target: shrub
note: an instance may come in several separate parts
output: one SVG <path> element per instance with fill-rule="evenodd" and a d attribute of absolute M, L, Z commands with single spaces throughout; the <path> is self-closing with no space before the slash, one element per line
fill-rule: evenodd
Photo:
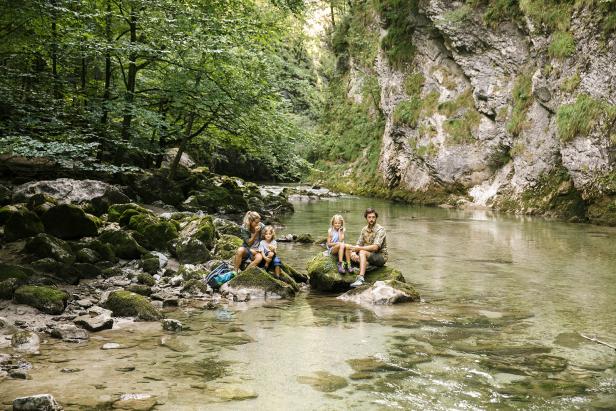
<path fill-rule="evenodd" d="M 513 103 L 513 108 L 511 118 L 507 125 L 507 131 L 516 136 L 522 131 L 527 112 L 532 102 L 532 76 L 528 73 L 523 73 L 517 78 L 512 91 Z"/>
<path fill-rule="evenodd" d="M 612 120 L 616 115 L 616 111 L 615 107 L 594 99 L 586 94 L 579 95 L 574 103 L 562 105 L 557 112 L 557 127 L 559 136 L 562 141 L 569 141 L 578 136 L 587 136 L 603 114 L 607 114 Z"/>

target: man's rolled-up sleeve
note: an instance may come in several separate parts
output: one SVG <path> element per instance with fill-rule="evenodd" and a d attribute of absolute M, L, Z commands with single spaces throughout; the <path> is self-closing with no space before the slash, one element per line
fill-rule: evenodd
<path fill-rule="evenodd" d="M 386 234 L 384 229 L 381 229 L 376 233 L 373 244 L 376 245 L 378 245 L 379 249 L 380 250 L 385 239 L 385 236 Z"/>

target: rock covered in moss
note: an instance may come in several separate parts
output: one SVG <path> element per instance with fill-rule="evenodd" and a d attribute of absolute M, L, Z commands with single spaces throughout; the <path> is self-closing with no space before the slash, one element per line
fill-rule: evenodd
<path fill-rule="evenodd" d="M 281 266 L 282 271 L 288 274 L 295 282 L 300 283 L 308 283 L 309 279 L 308 275 L 300 272 L 294 268 L 287 264 L 283 262 Z"/>
<path fill-rule="evenodd" d="M 28 353 L 35 353 L 39 351 L 40 340 L 39 336 L 35 333 L 30 331 L 24 330 L 26 331 L 19 331 L 14 334 L 11 339 L 11 345 L 16 351 Z"/>
<path fill-rule="evenodd" d="M 190 238 L 199 240 L 208 248 L 213 248 L 216 238 L 216 230 L 213 223 L 212 216 L 205 216 L 196 218 L 192 218 L 182 223 L 179 237 L 182 239 Z"/>
<path fill-rule="evenodd" d="M 152 321 L 161 319 L 162 315 L 157 309 L 152 306 L 148 299 L 140 295 L 127 291 L 122 290 L 112 292 L 105 303 L 105 307 L 113 312 L 113 316 L 128 317 L 136 317 L 145 321 Z"/>
<path fill-rule="evenodd" d="M 160 266 L 160 261 L 158 257 L 157 256 L 153 256 L 149 254 L 146 254 L 142 259 L 140 264 L 142 269 L 147 273 L 152 274 L 152 275 L 156 274 L 161 267 Z"/>
<path fill-rule="evenodd" d="M 9 278 L 4 280 L 0 280 L 0 299 L 11 300 L 13 297 L 15 290 L 20 286 L 20 281 L 16 278 Z"/>
<path fill-rule="evenodd" d="M 119 222 L 123 225 L 127 225 L 130 219 L 133 215 L 140 214 L 147 214 L 151 212 L 143 207 L 135 203 L 126 203 L 124 204 L 115 204 L 108 208 L 108 221 L 113 222 Z M 133 211 L 123 214 L 129 210 Z"/>
<path fill-rule="evenodd" d="M 356 274 L 340 274 L 337 270 L 336 260 L 331 256 L 327 256 L 320 254 L 308 263 L 307 269 L 310 280 L 310 284 L 315 290 L 333 292 L 350 290 L 350 284 L 355 281 Z M 397 269 L 387 266 L 383 267 L 372 267 L 366 273 L 365 277 L 366 283 L 370 284 L 376 281 L 395 280 L 405 283 L 403 275 Z"/>
<path fill-rule="evenodd" d="M 65 310 L 67 302 L 69 298 L 69 294 L 66 292 L 57 288 L 45 286 L 29 285 L 25 285 L 18 288 L 14 294 L 14 299 L 16 303 L 28 305 L 34 307 L 47 314 L 60 314 Z"/>
<path fill-rule="evenodd" d="M 70 246 L 64 241 L 60 239 L 44 233 L 41 233 L 28 240 L 24 249 L 27 252 L 39 258 L 52 258 L 57 261 L 67 264 L 72 264 L 75 260 L 75 256 Z"/>
<path fill-rule="evenodd" d="M 377 281 L 371 285 L 364 285 L 348 291 L 337 297 L 340 300 L 353 302 L 358 304 L 379 305 L 389 305 L 407 302 L 419 301 L 420 297 L 415 289 L 411 285 L 394 280 L 388 280 L 386 281 Z"/>
<path fill-rule="evenodd" d="M 306 244 L 310 244 L 314 242 L 313 238 L 312 238 L 311 234 L 307 233 L 303 233 L 298 235 L 296 240 L 295 241 L 299 243 Z"/>
<path fill-rule="evenodd" d="M 130 284 L 126 289 L 126 290 L 134 293 L 137 294 L 148 297 L 152 294 L 152 290 L 150 286 L 142 284 Z"/>
<path fill-rule="evenodd" d="M 259 268 L 253 267 L 242 272 L 226 284 L 225 290 L 233 294 L 249 294 L 251 299 L 258 298 L 266 298 L 264 299 L 279 298 L 287 299 L 295 297 L 296 292 L 292 286 L 282 281 L 275 278 L 267 272 Z"/>
<path fill-rule="evenodd" d="M 184 282 L 182 289 L 182 292 L 193 294 L 203 294 L 207 292 L 207 286 L 202 278 L 194 278 Z"/>
<path fill-rule="evenodd" d="M 139 259 L 141 255 L 147 252 L 147 250 L 137 243 L 137 242 L 131 234 L 122 230 L 109 229 L 104 231 L 100 234 L 99 239 L 101 242 L 111 245 L 116 256 L 126 259 Z"/>
<path fill-rule="evenodd" d="M 142 245 L 149 249 L 162 250 L 166 250 L 169 242 L 170 241 L 178 237 L 178 232 L 175 224 L 169 221 L 162 220 L 154 215 L 142 213 L 131 216 L 128 224 L 129 228 L 141 234 L 142 241 Z"/>
<path fill-rule="evenodd" d="M 238 248 L 242 246 L 244 240 L 234 235 L 226 234 L 222 234 L 216 243 L 214 251 L 216 257 L 225 260 L 232 258 L 235 254 Z"/>
<path fill-rule="evenodd" d="M 139 284 L 143 284 L 148 286 L 152 286 L 156 284 L 156 281 L 152 275 L 145 273 L 139 273 L 137 277 L 137 280 Z"/>
<path fill-rule="evenodd" d="M 7 241 L 12 241 L 33 236 L 44 231 L 44 226 L 37 214 L 23 207 L 6 206 L 0 209 L 0 215 L 5 224 L 4 233 Z"/>
<path fill-rule="evenodd" d="M 97 236 L 99 222 L 96 217 L 86 214 L 79 206 L 68 204 L 61 204 L 51 208 L 43 214 L 41 218 L 44 224 L 46 232 L 59 238 L 67 240 L 93 236 Z"/>
<path fill-rule="evenodd" d="M 239 186 L 230 179 L 220 186 L 214 185 L 205 189 L 197 191 L 182 203 L 182 208 L 189 211 L 204 211 L 212 213 L 233 214 L 240 214 L 248 211 L 248 205 Z"/>
<path fill-rule="evenodd" d="M 234 222 L 226 219 L 220 218 L 214 218 L 213 223 L 215 228 L 218 233 L 223 234 L 233 235 L 239 237 L 241 234 L 241 226 Z"/>
<path fill-rule="evenodd" d="M 184 264 L 198 264 L 206 262 L 212 258 L 211 252 L 203 242 L 194 238 L 179 239 L 175 246 L 175 253 L 179 261 Z"/>
<path fill-rule="evenodd" d="M 7 187 L 3 185 L 0 185 L 0 206 L 2 206 L 10 203 L 11 202 L 12 194 L 12 190 Z"/>
<path fill-rule="evenodd" d="M 37 273 L 30 268 L 19 265 L 11 264 L 0 262 L 0 281 L 3 281 L 7 279 L 14 278 L 21 280 L 25 280 L 32 276 L 33 276 Z"/>
<path fill-rule="evenodd" d="M 83 248 L 79 250 L 78 250 L 76 254 L 76 258 L 78 262 L 85 263 L 95 264 L 97 262 L 101 260 L 101 258 L 99 254 L 95 251 L 89 248 Z"/>

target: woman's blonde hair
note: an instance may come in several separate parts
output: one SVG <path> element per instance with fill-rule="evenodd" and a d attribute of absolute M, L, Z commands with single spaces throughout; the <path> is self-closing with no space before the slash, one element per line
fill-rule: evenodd
<path fill-rule="evenodd" d="M 344 219 L 341 215 L 337 214 L 333 216 L 330 222 L 330 226 L 333 227 L 335 221 L 340 221 L 341 223 L 341 228 L 344 228 Z"/>
<path fill-rule="evenodd" d="M 276 237 L 276 233 L 274 227 L 270 225 L 263 227 L 262 238 L 265 239 L 265 235 L 269 232 L 271 232 L 272 236 L 272 240 L 274 240 Z"/>
<path fill-rule="evenodd" d="M 243 219 L 243 227 L 246 229 L 250 230 L 250 224 L 257 219 L 261 220 L 261 216 L 255 211 L 247 211 Z"/>

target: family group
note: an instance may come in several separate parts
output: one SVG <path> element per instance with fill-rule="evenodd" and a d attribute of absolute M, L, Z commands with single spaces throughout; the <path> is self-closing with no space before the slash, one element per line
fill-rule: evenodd
<path fill-rule="evenodd" d="M 364 217 L 367 223 L 362 229 L 356 244 L 352 245 L 345 243 L 345 236 L 346 230 L 343 217 L 337 214 L 332 217 L 328 231 L 327 244 L 328 253 L 338 259 L 337 269 L 340 274 L 353 273 L 358 273 L 356 280 L 350 286 L 355 287 L 362 285 L 365 281 L 364 277 L 368 265 L 379 266 L 384 266 L 388 258 L 385 229 L 377 223 L 378 213 L 374 208 L 367 208 L 364 213 Z M 234 268 L 237 273 L 243 262 L 248 261 L 248 267 L 260 267 L 269 270 L 273 269 L 275 275 L 279 278 L 281 269 L 281 261 L 277 254 L 277 244 L 275 238 L 275 229 L 271 226 L 265 226 L 261 221 L 260 215 L 254 211 L 248 211 L 244 217 L 241 230 L 242 246 L 237 249 L 234 261 Z M 359 265 L 359 272 L 352 264 Z"/>

